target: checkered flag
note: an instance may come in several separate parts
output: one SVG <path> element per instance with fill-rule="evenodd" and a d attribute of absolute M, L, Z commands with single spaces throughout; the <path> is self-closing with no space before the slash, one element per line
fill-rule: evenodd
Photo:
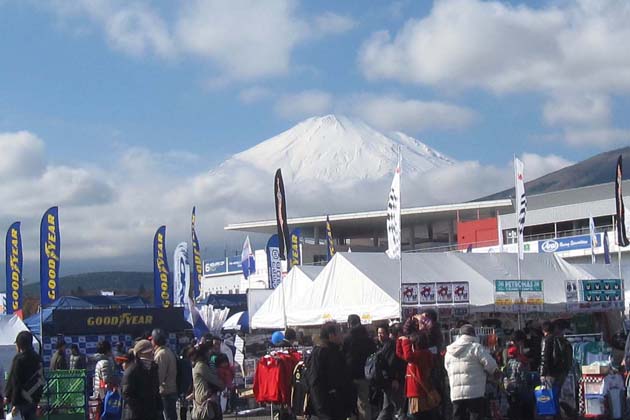
<path fill-rule="evenodd" d="M 394 259 L 401 259 L 401 219 L 400 196 L 400 177 L 401 171 L 400 158 L 399 160 L 391 187 L 389 195 L 387 210 L 387 224 L 388 248 L 386 252 L 389 258 Z"/>
<path fill-rule="evenodd" d="M 518 249 L 519 257 L 522 261 L 524 258 L 524 253 L 523 236 L 527 206 L 527 201 L 524 184 L 524 166 L 522 161 L 515 157 L 514 159 L 515 179 L 515 199 L 518 206 Z"/>

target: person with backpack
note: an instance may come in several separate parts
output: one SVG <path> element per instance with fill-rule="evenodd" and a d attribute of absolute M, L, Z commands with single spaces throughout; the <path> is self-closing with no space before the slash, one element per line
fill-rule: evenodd
<path fill-rule="evenodd" d="M 334 322 L 327 322 L 320 328 L 320 343 L 314 347 L 307 364 L 306 371 L 309 394 L 308 414 L 319 420 L 345 420 L 351 415 L 356 406 L 356 398 L 352 384 L 352 380 L 349 374 L 343 352 L 341 351 L 342 335 L 338 324 Z"/>
<path fill-rule="evenodd" d="M 505 366 L 504 377 L 504 387 L 507 394 L 509 407 L 508 412 L 508 419 L 513 420 L 524 420 L 533 418 L 532 407 L 532 389 L 530 389 L 528 382 L 528 372 L 526 360 L 522 355 L 517 345 L 508 346 L 507 353 L 507 362 Z"/>
<path fill-rule="evenodd" d="M 377 364 L 376 368 L 377 372 L 375 384 L 379 389 L 382 394 L 382 405 L 376 420 L 392 420 L 402 407 L 403 397 L 403 384 L 405 373 L 405 362 L 400 359 L 396 354 L 396 341 L 398 337 L 397 328 L 392 338 L 390 328 L 386 323 L 377 328 L 377 336 L 379 349 L 377 353 Z"/>
<path fill-rule="evenodd" d="M 556 320 L 552 322 L 547 321 L 543 323 L 543 336 L 541 351 L 541 357 L 540 378 L 541 384 L 545 385 L 552 390 L 557 409 L 557 413 L 555 418 L 561 418 L 560 407 L 559 401 L 561 390 L 573 364 L 573 353 L 572 346 L 564 336 L 564 327 L 565 321 L 561 320 Z"/>
<path fill-rule="evenodd" d="M 21 331 L 16 338 L 16 342 L 17 353 L 13 360 L 6 387 L 6 398 L 12 407 L 11 412 L 13 416 L 20 414 L 24 420 L 36 420 L 36 415 L 37 407 L 43 394 L 45 382 L 43 374 L 43 367 L 41 359 L 34 349 L 32 344 L 33 338 L 32 334 L 27 331 Z"/>
<path fill-rule="evenodd" d="M 162 401 L 164 420 L 178 420 L 177 411 L 177 400 L 178 396 L 177 383 L 177 359 L 173 351 L 167 347 L 167 335 L 162 329 L 154 329 L 151 335 L 151 339 L 154 351 L 154 360 L 158 367 L 159 382 L 160 382 L 159 390 Z"/>
<path fill-rule="evenodd" d="M 193 405 L 192 420 L 222 420 L 222 411 L 218 399 L 218 392 L 226 386 L 221 380 L 217 373 L 215 368 L 209 363 L 210 353 L 212 346 L 212 341 L 204 341 L 195 348 L 191 355 L 193 363 Z"/>
<path fill-rule="evenodd" d="M 365 377 L 365 365 L 369 356 L 376 352 L 376 343 L 370 338 L 366 329 L 361 323 L 360 317 L 356 314 L 348 315 L 348 326 L 350 330 L 343 343 L 343 351 L 346 360 L 346 364 L 354 384 L 357 396 L 356 408 L 358 420 L 372 420 L 372 412 L 370 398 L 370 386 L 369 382 Z"/>

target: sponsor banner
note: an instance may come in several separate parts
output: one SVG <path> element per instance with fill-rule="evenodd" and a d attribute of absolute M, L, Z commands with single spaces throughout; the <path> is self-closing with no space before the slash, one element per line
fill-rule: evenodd
<path fill-rule="evenodd" d="M 436 283 L 419 283 L 419 294 L 418 292 L 419 300 L 419 305 L 430 305 L 436 303 Z"/>
<path fill-rule="evenodd" d="M 565 293 L 568 311 L 571 311 L 579 309 L 579 286 L 577 280 L 565 280 Z"/>
<path fill-rule="evenodd" d="M 614 310 L 619 310 L 624 309 L 624 292 L 623 281 L 619 279 L 592 279 L 587 280 L 580 280 L 578 288 L 579 298 L 578 310 L 588 312 Z"/>
<path fill-rule="evenodd" d="M 289 271 L 291 267 L 291 262 L 289 254 L 290 246 L 290 235 L 287 216 L 285 190 L 281 170 L 280 168 L 276 172 L 274 182 L 274 196 L 278 237 L 278 247 L 280 259 L 285 260 L 288 262 L 287 271 Z"/>
<path fill-rule="evenodd" d="M 538 247 L 539 253 L 551 253 L 585 249 L 590 249 L 591 247 L 592 239 L 590 235 L 582 235 L 578 236 L 566 237 L 544 240 L 538 241 Z M 596 242 L 595 246 L 603 243 L 601 233 L 595 234 Z"/>
<path fill-rule="evenodd" d="M 279 245 L 278 235 L 273 234 L 269 239 L 266 247 L 267 261 L 268 266 L 269 288 L 274 289 L 281 283 L 282 279 L 282 269 Z"/>
<path fill-rule="evenodd" d="M 166 251 L 166 226 L 161 226 L 156 232 L 154 236 L 153 249 L 154 288 L 154 306 L 167 308 L 172 306 L 173 302 L 173 287 L 169 277 L 169 269 Z"/>
<path fill-rule="evenodd" d="M 61 241 L 59 228 L 58 207 L 52 207 L 44 213 L 41 221 L 40 230 L 40 281 L 41 303 L 42 307 L 46 307 L 57 300 L 59 296 L 59 275 L 61 248 Z"/>
<path fill-rule="evenodd" d="M 56 330 L 52 332 L 66 335 L 83 335 L 87 334 L 94 335 L 112 333 L 127 333 L 136 336 L 145 331 L 150 331 L 154 328 L 160 328 L 171 333 L 178 332 L 191 329 L 191 325 L 184 319 L 183 308 L 140 308 L 118 309 L 102 309 L 98 308 L 84 309 L 58 309 L 53 311 L 53 320 L 52 327 Z"/>
<path fill-rule="evenodd" d="M 227 270 L 229 272 L 238 272 L 242 273 L 243 270 L 241 256 L 239 255 L 234 255 L 236 256 L 232 256 L 228 257 L 228 261 Z"/>
<path fill-rule="evenodd" d="M 195 227 L 196 221 L 196 209 L 194 206 L 192 210 L 191 227 L 191 243 L 192 247 L 193 263 L 191 267 L 192 281 L 193 290 L 192 288 L 193 298 L 197 298 L 200 294 L 201 281 L 203 273 L 202 261 L 199 242 L 197 236 Z"/>
<path fill-rule="evenodd" d="M 402 287 L 401 297 L 403 305 L 418 305 L 418 291 L 419 291 L 417 282 L 410 284 L 403 284 Z"/>
<path fill-rule="evenodd" d="M 6 236 L 6 258 L 5 262 L 6 274 L 6 314 L 18 313 L 22 309 L 23 297 L 23 277 L 22 273 L 23 265 L 23 258 L 22 243 L 20 229 L 20 222 L 15 222 L 10 226 Z"/>
<path fill-rule="evenodd" d="M 455 304 L 467 304 L 470 302 L 469 287 L 469 282 L 453 282 L 453 300 Z"/>
<path fill-rule="evenodd" d="M 186 306 L 188 301 L 190 290 L 191 292 L 190 283 L 191 280 L 190 275 L 190 267 L 188 263 L 188 248 L 186 242 L 182 242 L 176 246 L 174 253 L 173 260 L 174 267 L 173 274 L 174 296 L 174 302 L 175 306 Z"/>
<path fill-rule="evenodd" d="M 453 292 L 452 283 L 439 283 L 435 286 L 437 287 L 437 291 L 436 295 L 438 304 L 449 304 L 453 303 Z"/>
<path fill-rule="evenodd" d="M 220 259 L 209 260 L 203 261 L 203 275 L 205 276 L 210 275 L 223 274 L 227 272 L 227 266 L 225 257 Z"/>
<path fill-rule="evenodd" d="M 544 308 L 544 286 L 542 280 L 495 280 L 495 312 L 542 312 Z"/>

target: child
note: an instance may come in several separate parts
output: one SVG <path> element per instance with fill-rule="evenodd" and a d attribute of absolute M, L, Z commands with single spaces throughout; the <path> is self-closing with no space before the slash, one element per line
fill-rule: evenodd
<path fill-rule="evenodd" d="M 509 407 L 508 412 L 508 417 L 510 420 L 533 419 L 531 407 L 531 391 L 529 388 L 527 377 L 528 377 L 527 366 L 524 362 L 524 358 L 519 354 L 519 350 L 517 346 L 513 345 L 508 348 L 507 354 L 508 360 L 505 369 L 504 385 L 508 398 Z"/>

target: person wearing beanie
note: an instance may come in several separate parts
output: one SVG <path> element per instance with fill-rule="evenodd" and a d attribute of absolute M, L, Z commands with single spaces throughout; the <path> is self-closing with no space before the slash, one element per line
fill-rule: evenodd
<path fill-rule="evenodd" d="M 508 418 L 511 420 L 521 420 L 529 419 L 534 417 L 532 412 L 533 404 L 532 398 L 533 390 L 529 388 L 527 378 L 527 365 L 523 360 L 519 347 L 516 345 L 510 345 L 507 350 L 507 361 L 505 366 L 504 379 L 504 387 L 507 394 L 509 407 L 508 412 Z"/>
<path fill-rule="evenodd" d="M 486 402 L 484 398 L 487 375 L 495 375 L 498 371 L 497 363 L 486 349 L 480 345 L 472 325 L 467 324 L 460 327 L 460 334 L 454 342 L 446 348 L 445 365 L 449 380 L 451 398 L 453 405 L 453 420 L 478 420 L 484 418 Z"/>
<path fill-rule="evenodd" d="M 123 420 L 156 420 L 162 418 L 162 403 L 159 392 L 159 382 L 158 367 L 154 360 L 153 345 L 149 340 L 141 339 L 134 346 L 133 350 L 134 360 L 128 364 L 123 376 L 122 385 L 122 395 L 125 402 L 125 406 L 123 412 Z"/>

